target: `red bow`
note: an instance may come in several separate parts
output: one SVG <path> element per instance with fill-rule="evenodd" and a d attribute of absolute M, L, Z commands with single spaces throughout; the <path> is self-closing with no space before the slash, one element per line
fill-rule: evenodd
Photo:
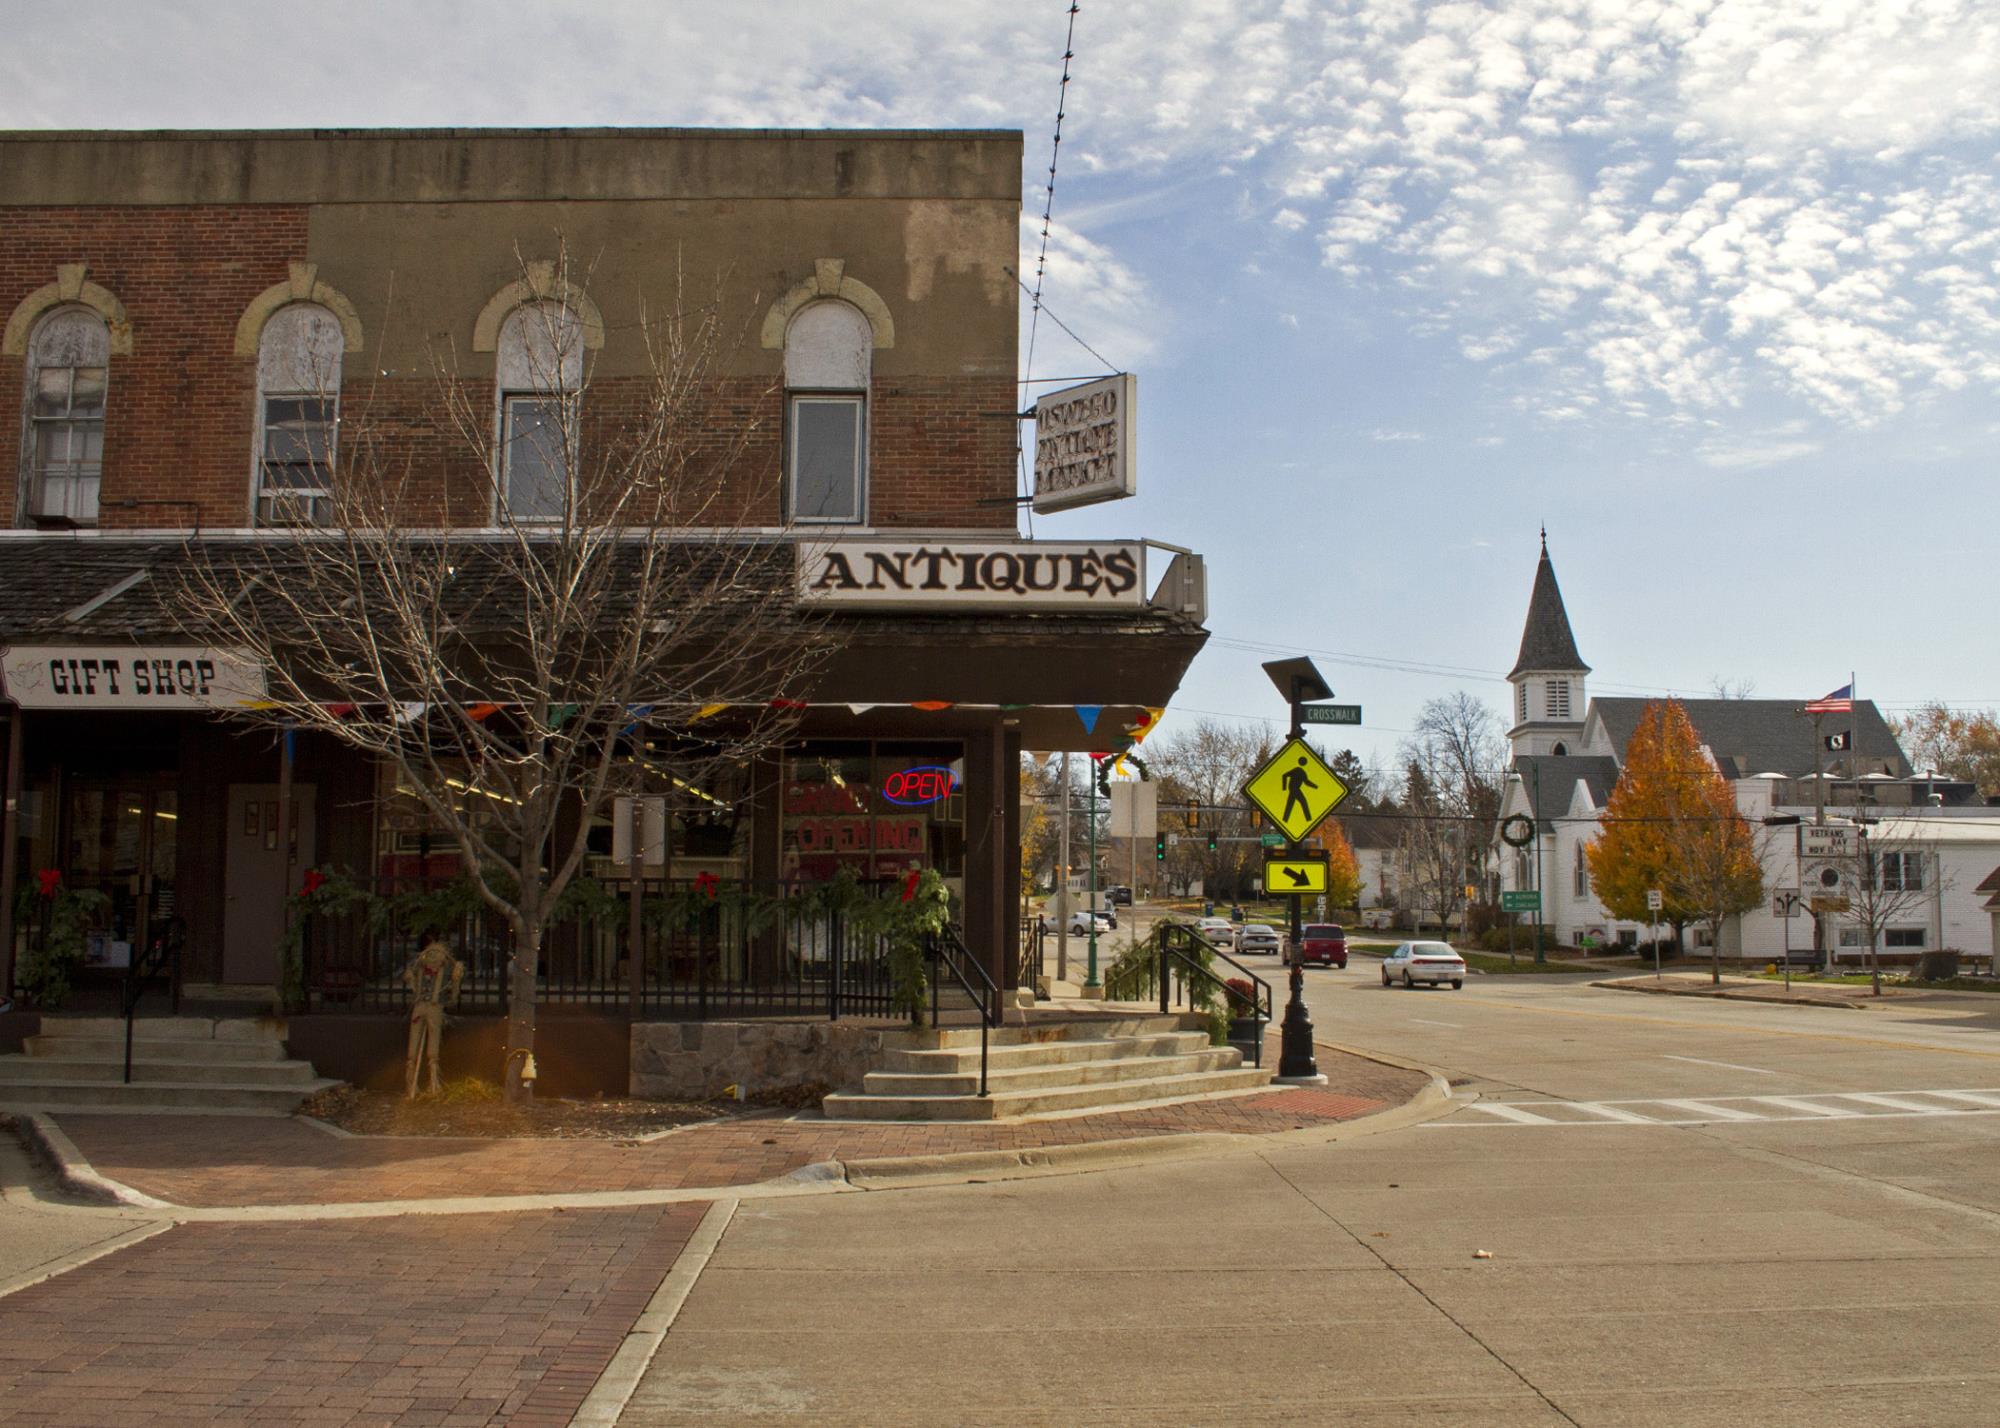
<path fill-rule="evenodd" d="M 701 872 L 695 879 L 695 888 L 712 900 L 718 898 L 719 888 L 719 879 L 711 872 Z"/>
<path fill-rule="evenodd" d="M 62 872 L 55 868 L 38 869 L 37 876 L 39 883 L 39 896 L 53 899 L 59 890 L 62 882 Z"/>
<path fill-rule="evenodd" d="M 307 869 L 303 875 L 301 896 L 310 896 L 315 893 L 329 881 L 326 875 L 315 869 Z"/>
<path fill-rule="evenodd" d="M 915 900 L 921 876 L 921 871 L 913 870 L 907 876 L 904 882 L 901 895 L 901 901 L 908 902 Z"/>

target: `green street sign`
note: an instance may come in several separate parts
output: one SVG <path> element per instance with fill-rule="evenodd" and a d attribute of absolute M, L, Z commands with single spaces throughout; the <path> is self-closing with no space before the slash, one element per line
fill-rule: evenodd
<path fill-rule="evenodd" d="M 1362 706 L 1355 704 L 1308 704 L 1299 705 L 1301 721 L 1306 724 L 1350 725 L 1357 726 L 1362 723 Z"/>
<path fill-rule="evenodd" d="M 1268 832 L 1261 835 L 1261 846 L 1265 848 L 1273 848 L 1285 846 L 1287 841 L 1282 834 Z"/>
<path fill-rule="evenodd" d="M 1512 912 L 1535 912 L 1540 910 L 1541 899 L 1539 890 L 1511 890 L 1501 892 L 1501 906 L 1503 911 Z"/>

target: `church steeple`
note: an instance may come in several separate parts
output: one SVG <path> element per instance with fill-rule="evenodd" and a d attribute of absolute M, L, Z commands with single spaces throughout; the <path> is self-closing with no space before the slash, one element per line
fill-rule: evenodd
<path fill-rule="evenodd" d="M 1576 744 L 1584 723 L 1586 678 L 1590 671 L 1579 655 L 1548 550 L 1546 527 L 1541 530 L 1541 549 L 1518 656 L 1508 678 L 1514 687 L 1515 723 L 1509 734 L 1516 755 L 1581 753 Z"/>

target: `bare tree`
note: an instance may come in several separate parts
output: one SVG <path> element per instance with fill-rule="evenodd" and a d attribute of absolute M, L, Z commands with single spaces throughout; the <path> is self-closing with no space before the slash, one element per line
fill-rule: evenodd
<path fill-rule="evenodd" d="M 420 420 L 379 400 L 350 401 L 340 430 L 339 463 L 305 529 L 244 540 L 194 537 L 178 605 L 183 625 L 207 640 L 244 650 L 267 670 L 268 700 L 242 717 L 266 726 L 314 732 L 377 759 L 457 849 L 479 896 L 512 927 L 505 1082 L 510 1098 L 531 1095 L 540 954 L 556 903 L 583 866 L 589 827 L 618 795 L 655 791 L 714 801 L 717 779 L 769 752 L 796 727 L 798 698 L 833 646 L 825 621 L 794 607 L 792 543 L 775 534 L 778 471 L 743 459 L 757 424 L 747 413 L 718 428 L 705 411 L 719 358 L 733 342 L 721 297 L 691 312 L 677 290 L 672 311 L 642 325 L 649 358 L 643 375 L 596 384 L 578 312 L 561 300 L 516 309 L 534 402 L 496 422 L 490 381 L 462 378 L 452 352 L 433 350 L 433 396 Z M 535 291 L 581 292 L 566 251 L 554 266 L 523 265 Z"/>
<path fill-rule="evenodd" d="M 1190 726 L 1161 734 L 1148 744 L 1150 766 L 1160 783 L 1161 824 L 1180 839 L 1170 845 L 1167 876 L 1177 888 L 1188 889 L 1198 877 L 1211 894 L 1226 890 L 1232 897 L 1243 894 L 1261 861 L 1261 851 L 1253 837 L 1253 813 L 1241 792 L 1242 786 L 1271 753 L 1273 742 L 1269 728 L 1204 717 Z M 1186 808 L 1191 802 L 1201 808 L 1194 829 L 1186 827 Z M 1216 852 L 1207 851 L 1208 834 L 1217 835 Z"/>
<path fill-rule="evenodd" d="M 1845 921 L 1857 930 L 1866 943 L 1873 993 L 1879 996 L 1881 988 L 1879 953 L 1884 936 L 1892 925 L 1924 912 L 1928 903 L 1951 886 L 1933 849 L 1924 841 L 1922 820 L 1908 818 L 1881 820 L 1866 816 L 1857 819 L 1849 854 L 1828 864 L 1838 870 L 1848 905 Z"/>
<path fill-rule="evenodd" d="M 1498 812 L 1505 771 L 1505 746 L 1497 713 L 1477 698 L 1463 691 L 1427 701 L 1400 753 L 1404 766 L 1400 852 L 1409 904 L 1419 914 L 1435 912 L 1446 930 L 1465 906 L 1465 887 L 1484 883 L 1489 833 Z"/>
<path fill-rule="evenodd" d="M 1710 697 L 1717 699 L 1747 700 L 1753 696 L 1757 686 L 1754 679 L 1746 677 L 1730 678 L 1718 674 L 1710 677 Z"/>

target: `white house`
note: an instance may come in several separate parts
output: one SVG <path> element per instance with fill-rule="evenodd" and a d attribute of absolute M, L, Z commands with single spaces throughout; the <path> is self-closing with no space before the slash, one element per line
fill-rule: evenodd
<path fill-rule="evenodd" d="M 2000 859 L 2000 809 L 1983 805 L 1971 784 L 1915 775 L 1892 730 L 1871 701 L 1854 701 L 1852 712 L 1809 718 L 1800 699 L 1689 699 L 1681 701 L 1708 756 L 1734 789 L 1739 808 L 1758 832 L 1768 891 L 1805 890 L 1826 872 L 1824 861 L 1801 856 L 1803 826 L 1819 818 L 1869 831 L 1878 865 L 1889 848 L 1895 859 L 1881 875 L 1909 881 L 1911 893 L 1883 937 L 1885 951 L 1901 953 L 1950 946 L 1980 958 L 1992 955 L 1996 924 L 1978 890 Z M 1558 943 L 1638 942 L 1652 935 L 1646 924 L 1611 918 L 1593 893 L 1585 857 L 1648 699 L 1587 697 L 1588 668 L 1578 652 L 1544 537 L 1518 657 L 1509 677 L 1513 690 L 1512 762 L 1495 841 L 1502 890 L 1541 888 L 1542 921 Z M 1814 947 L 1813 917 L 1805 908 L 1788 920 L 1768 906 L 1726 924 L 1721 933 L 1722 955 L 1758 962 Z M 1837 957 L 1866 956 L 1866 935 L 1836 908 L 1839 890 L 1822 888 L 1823 940 Z M 1533 836 L 1524 848 L 1508 846 L 1502 834 L 1524 830 L 1516 815 L 1533 821 Z M 1708 931 L 1700 928 L 1689 941 L 1706 947 Z"/>

